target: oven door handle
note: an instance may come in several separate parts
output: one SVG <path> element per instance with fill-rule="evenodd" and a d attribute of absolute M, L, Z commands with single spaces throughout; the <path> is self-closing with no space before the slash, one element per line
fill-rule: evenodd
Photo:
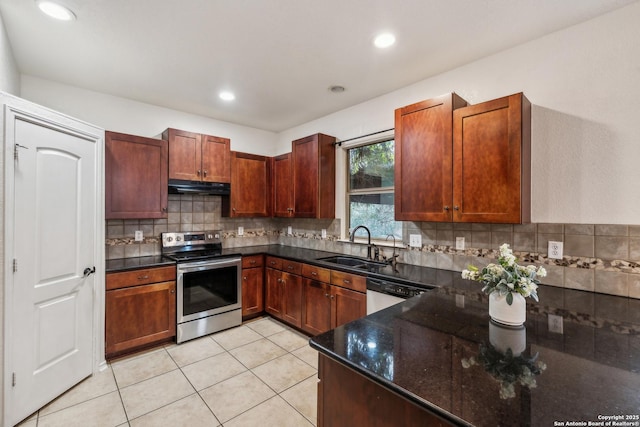
<path fill-rule="evenodd" d="M 210 260 L 200 261 L 189 263 L 177 263 L 177 269 L 179 273 L 187 273 L 208 270 L 233 266 L 237 266 L 241 265 L 241 258 L 223 258 L 225 259 Z"/>

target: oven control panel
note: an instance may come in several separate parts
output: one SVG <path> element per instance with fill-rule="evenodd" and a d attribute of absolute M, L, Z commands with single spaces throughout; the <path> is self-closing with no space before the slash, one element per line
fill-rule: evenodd
<path fill-rule="evenodd" d="M 202 231 L 198 232 L 170 232 L 162 233 L 162 244 L 163 248 L 172 247 L 189 246 L 216 243 L 220 241 L 220 231 Z"/>

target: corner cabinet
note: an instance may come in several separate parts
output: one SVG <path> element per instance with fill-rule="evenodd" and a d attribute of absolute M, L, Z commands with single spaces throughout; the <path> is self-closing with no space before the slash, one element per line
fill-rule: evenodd
<path fill-rule="evenodd" d="M 230 166 L 230 139 L 169 128 L 162 133 L 162 139 L 169 142 L 169 179 L 196 181 L 229 183 L 231 179 Z"/>
<path fill-rule="evenodd" d="M 271 199 L 270 195 L 271 179 L 271 161 L 269 157 L 237 152 L 231 152 L 231 194 L 222 198 L 222 215 L 230 217 L 269 217 L 271 213 Z"/>
<path fill-rule="evenodd" d="M 453 220 L 459 222 L 512 223 L 523 223 L 530 222 L 531 198 L 531 104 L 521 92 L 513 95 L 459 109 L 453 112 L 454 135 Z"/>
<path fill-rule="evenodd" d="M 168 266 L 110 273 L 106 274 L 105 331 L 105 351 L 108 358 L 129 352 L 150 345 L 171 340 L 176 335 L 176 266 Z"/>
<path fill-rule="evenodd" d="M 168 150 L 166 141 L 138 136 L 106 131 L 105 136 L 105 219 L 116 219 L 167 218 L 168 180 L 167 176 Z"/>
<path fill-rule="evenodd" d="M 395 219 L 400 221 L 452 221 L 452 206 L 453 194 L 452 179 L 453 167 L 452 136 L 453 110 L 467 105 L 466 101 L 457 95 L 452 93 L 397 109 L 395 111 Z"/>
<path fill-rule="evenodd" d="M 302 304 L 302 286 L 301 263 L 279 258 L 267 256 L 267 260 L 265 272 L 266 281 L 265 288 L 266 297 L 265 300 L 265 311 L 273 316 L 298 328 L 301 328 Z"/>
<path fill-rule="evenodd" d="M 465 101 L 454 93 L 445 95 L 398 109 L 395 113 L 396 138 L 395 153 L 396 168 L 395 185 L 395 220 L 446 222 L 521 223 L 530 222 L 530 174 L 531 106 L 524 94 L 520 93 L 467 107 Z"/>
<path fill-rule="evenodd" d="M 294 211 L 293 216 L 303 218 L 319 218 L 334 219 L 335 212 L 335 137 L 318 133 L 292 142 Z"/>

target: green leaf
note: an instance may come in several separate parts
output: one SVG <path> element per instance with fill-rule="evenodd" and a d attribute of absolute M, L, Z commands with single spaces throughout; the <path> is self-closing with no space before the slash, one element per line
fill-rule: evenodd
<path fill-rule="evenodd" d="M 508 305 L 512 305 L 513 301 L 513 294 L 510 292 L 509 292 L 506 297 L 506 302 L 507 300 Z"/>

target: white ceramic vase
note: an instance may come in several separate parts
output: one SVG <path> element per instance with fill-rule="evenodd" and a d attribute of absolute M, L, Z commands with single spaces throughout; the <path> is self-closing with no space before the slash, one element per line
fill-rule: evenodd
<path fill-rule="evenodd" d="M 489 321 L 489 340 L 492 346 L 502 354 L 506 354 L 508 349 L 511 349 L 513 356 L 518 357 L 526 348 L 526 330 L 524 326 L 520 326 L 516 327 L 512 326 L 503 326 L 493 321 Z"/>
<path fill-rule="evenodd" d="M 518 326 L 523 325 L 526 319 L 526 302 L 524 297 L 516 292 L 512 293 L 513 297 L 512 305 L 507 304 L 506 296 L 499 295 L 499 292 L 492 292 L 489 296 L 489 314 L 492 319 L 497 322 L 509 326 Z"/>

